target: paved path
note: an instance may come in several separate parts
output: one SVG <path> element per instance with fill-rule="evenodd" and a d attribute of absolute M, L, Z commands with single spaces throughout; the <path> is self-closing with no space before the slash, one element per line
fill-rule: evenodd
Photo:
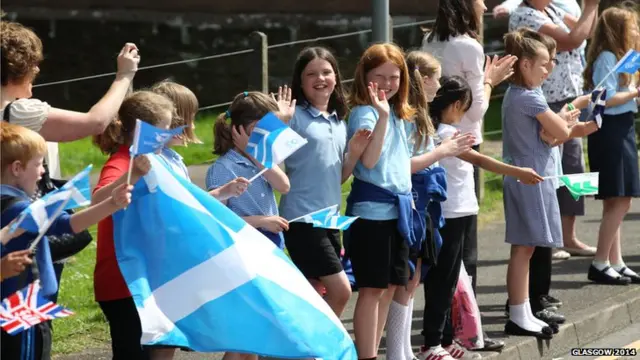
<path fill-rule="evenodd" d="M 564 305 L 561 309 L 569 321 L 550 342 L 543 342 L 528 338 L 511 337 L 506 339 L 507 346 L 502 353 L 483 353 L 483 358 L 502 359 L 550 359 L 564 355 L 572 348 L 588 344 L 640 321 L 640 285 L 619 287 L 590 284 L 586 278 L 586 274 L 591 258 L 573 258 L 568 260 L 554 262 L 553 273 L 552 294 L 563 301 Z M 505 278 L 509 247 L 504 244 L 504 222 L 501 220 L 483 227 L 479 234 L 478 301 L 484 316 L 483 321 L 485 330 L 494 338 L 504 338 L 503 329 L 505 318 L 503 313 L 506 296 Z M 626 263 L 632 267 L 640 270 L 640 202 L 636 201 L 624 222 L 623 235 L 623 251 Z M 578 225 L 578 235 L 586 243 L 595 244 L 601 211 L 601 203 L 594 200 L 587 200 L 587 216 L 580 218 Z M 413 330 L 413 344 L 421 344 L 422 340 L 420 336 L 422 309 L 424 302 L 422 290 L 419 288 L 415 306 Z M 79 354 L 56 357 L 61 360 L 97 360 L 110 359 L 110 351 L 103 349 L 98 349 Z M 221 354 L 201 354 L 180 352 L 176 358 L 180 360 L 195 359 L 219 359 Z M 343 318 L 346 327 L 352 334 L 352 316 L 356 298 L 354 293 Z M 195 183 L 202 187 L 206 166 L 191 167 L 191 175 Z M 384 341 L 379 358 L 384 358 Z"/>

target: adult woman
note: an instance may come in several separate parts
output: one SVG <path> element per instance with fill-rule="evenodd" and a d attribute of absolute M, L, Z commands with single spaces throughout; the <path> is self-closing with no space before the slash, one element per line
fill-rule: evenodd
<path fill-rule="evenodd" d="M 125 44 L 117 59 L 118 68 L 116 78 L 105 96 L 86 113 L 65 110 L 52 107 L 45 102 L 31 98 L 33 81 L 39 72 L 39 64 L 43 60 L 42 43 L 38 36 L 31 30 L 18 23 L 4 21 L 0 23 L 1 82 L 0 95 L 0 108 L 4 115 L 3 120 L 23 126 L 40 133 L 48 142 L 47 163 L 51 177 L 60 178 L 60 171 L 57 142 L 69 142 L 101 133 L 113 119 L 131 84 L 140 60 L 137 47 L 130 43 Z"/>
<path fill-rule="evenodd" d="M 511 75 L 513 65 L 516 61 L 515 57 L 509 56 L 501 58 L 487 58 L 486 65 L 483 47 L 478 41 L 482 14 L 487 10 L 483 0 L 441 0 L 439 5 L 433 30 L 425 35 L 422 45 L 422 50 L 435 56 L 441 63 L 443 76 L 462 76 L 471 87 L 473 102 L 460 123 L 459 128 L 461 132 L 469 132 L 473 134 L 476 140 L 474 150 L 478 151 L 482 140 L 482 121 L 489 104 L 489 98 L 494 87 Z M 468 238 L 464 238 L 463 249 L 463 261 L 468 272 L 472 279 L 472 283 L 475 291 L 476 279 L 477 247 L 477 216 L 474 215 L 472 229 Z M 494 350 L 503 347 L 502 343 L 485 338 L 486 348 Z M 478 168 L 474 166 L 475 194 L 479 195 Z"/>
<path fill-rule="evenodd" d="M 525 27 L 549 36 L 557 42 L 557 58 L 552 60 L 558 63 L 541 87 L 550 109 L 555 112 L 561 111 L 566 104 L 583 94 L 583 77 L 584 65 L 580 50 L 583 43 L 590 35 L 597 16 L 599 0 L 585 0 L 582 15 L 578 19 L 551 4 L 551 0 L 523 0 L 522 4 L 511 13 L 509 24 L 509 31 Z M 543 310 L 562 305 L 559 300 L 549 296 L 552 252 L 551 248 L 537 247 L 530 261 L 530 271 L 538 275 L 533 278 L 541 280 L 539 284 L 535 282 L 530 284 L 529 294 L 533 312 L 542 314 L 541 320 L 546 321 L 555 314 Z M 558 190 L 558 200 L 562 217 L 562 234 L 565 245 L 571 244 L 577 247 L 573 250 L 593 251 L 576 239 L 575 230 L 575 217 L 584 215 L 584 198 L 574 201 L 566 188 L 562 187 Z M 560 148 L 563 173 L 569 174 L 584 172 L 584 164 L 581 139 L 577 138 L 565 142 Z"/>

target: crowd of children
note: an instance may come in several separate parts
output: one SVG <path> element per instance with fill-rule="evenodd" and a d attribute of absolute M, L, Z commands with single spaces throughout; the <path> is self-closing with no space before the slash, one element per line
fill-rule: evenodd
<path fill-rule="evenodd" d="M 550 109 L 540 87 L 555 67 L 555 40 L 525 28 L 505 34 L 506 58 L 486 62 L 484 99 L 488 99 L 493 88 L 506 79 L 510 84 L 502 103 L 503 162 L 473 150 L 477 136 L 459 131 L 459 123 L 477 99 L 467 80 L 459 76 L 441 76 L 441 63 L 426 51 L 405 52 L 392 43 L 374 44 L 359 58 L 351 90 L 344 90 L 337 60 L 329 50 L 318 46 L 302 50 L 295 63 L 290 87 L 281 87 L 276 97 L 254 91 L 239 93 L 214 125 L 214 153 L 219 156 L 206 173 L 206 190 L 289 254 L 294 263 L 340 317 L 353 291 L 343 268 L 342 249 L 351 263 L 358 291 L 354 315 L 355 342 L 359 359 L 376 359 L 385 327 L 387 332 L 387 357 L 391 360 L 434 360 L 471 359 L 481 357 L 457 343 L 451 326 L 451 304 L 462 264 L 464 242 L 470 237 L 480 208 L 474 191 L 474 165 L 503 176 L 506 240 L 511 246 L 507 277 L 509 319 L 504 333 L 551 339 L 564 318 L 540 315 L 530 304 L 530 261 L 536 252 L 563 246 L 557 195 L 558 181 L 544 178 L 558 174 L 557 146 L 572 138 L 588 136 L 591 171 L 600 171 L 598 199 L 605 200 L 597 254 L 589 272 L 590 280 L 607 283 L 640 283 L 640 277 L 621 261 L 620 226 L 633 198 L 640 196 L 640 179 L 633 121 L 640 90 L 637 75 L 607 75 L 628 49 L 639 49 L 638 14 L 626 9 L 610 8 L 601 14 L 588 55 L 584 81 L 589 91 L 601 81 L 607 90 L 606 109 L 601 125 L 596 121 L 576 122 L 579 110 L 588 106 L 589 96 L 580 97 L 557 113 Z M 134 301 L 118 267 L 113 241 L 114 225 L 110 215 L 130 202 L 131 186 L 126 184 L 129 165 L 133 160 L 132 185 L 150 169 L 146 156 L 130 157 L 136 118 L 165 129 L 186 125 L 185 134 L 172 140 L 158 155 L 179 176 L 189 179 L 188 168 L 173 147 L 201 143 L 194 133 L 198 101 L 187 87 L 165 80 L 145 90 L 134 91 L 124 99 L 115 120 L 93 142 L 109 157 L 101 172 L 89 209 L 57 219 L 47 234 L 74 233 L 98 223 L 96 268 L 94 274 L 95 297 L 108 322 L 114 359 L 172 359 L 175 347 L 140 347 L 141 327 Z M 43 172 L 42 160 L 46 153 L 45 140 L 35 132 L 3 121 L 1 126 L 3 222 L 5 228 L 27 205 Z M 256 122 L 269 112 L 275 113 L 308 143 L 284 161 L 284 168 L 267 169 L 244 150 Z M 17 234 L 9 241 L 3 228 L 2 255 L 2 295 L 3 299 L 29 281 L 31 264 L 47 254 L 47 238 L 40 243 L 34 261 L 25 250 L 34 234 Z M 341 185 L 354 176 L 345 214 L 359 217 L 346 232 L 318 228 L 306 223 L 286 221 L 341 202 Z M 44 326 L 32 329 L 33 337 L 2 335 L 2 356 L 13 360 L 29 349 L 31 358 L 45 358 L 51 343 Z M 424 282 L 426 308 L 424 314 L 424 347 L 415 355 L 410 341 L 414 292 Z M 58 290 L 51 269 L 39 269 L 46 293 Z M 254 354 L 226 353 L 225 359 L 258 359 Z M 21 199 L 5 209 L 4 195 Z M 282 194 L 279 205 L 274 192 Z"/>

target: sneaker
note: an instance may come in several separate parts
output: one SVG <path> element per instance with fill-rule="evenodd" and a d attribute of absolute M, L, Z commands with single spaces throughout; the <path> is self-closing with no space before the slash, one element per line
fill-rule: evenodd
<path fill-rule="evenodd" d="M 550 295 L 542 295 L 540 298 L 540 302 L 543 308 L 547 309 L 550 307 L 555 307 L 556 309 L 562 306 L 564 304 L 560 300 Z"/>
<path fill-rule="evenodd" d="M 429 348 L 422 346 L 419 353 L 415 355 L 418 360 L 455 360 L 450 353 L 440 346 Z"/>
<path fill-rule="evenodd" d="M 454 343 L 444 349 L 455 359 L 470 360 L 480 359 L 483 357 L 479 353 L 473 352 L 466 349 L 458 343 L 454 341 Z"/>

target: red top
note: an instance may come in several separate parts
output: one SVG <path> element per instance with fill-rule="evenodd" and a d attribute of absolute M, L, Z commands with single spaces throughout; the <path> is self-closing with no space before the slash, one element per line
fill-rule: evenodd
<path fill-rule="evenodd" d="M 120 271 L 116 258 L 113 233 L 113 221 L 111 215 L 98 223 L 97 234 L 97 249 L 96 264 L 94 272 L 94 289 L 96 301 L 106 301 L 122 299 L 132 296 Z M 129 150 L 127 146 L 121 146 L 116 153 L 110 156 L 102 169 L 98 183 L 93 192 L 118 180 L 122 175 L 127 173 L 130 160 Z"/>

